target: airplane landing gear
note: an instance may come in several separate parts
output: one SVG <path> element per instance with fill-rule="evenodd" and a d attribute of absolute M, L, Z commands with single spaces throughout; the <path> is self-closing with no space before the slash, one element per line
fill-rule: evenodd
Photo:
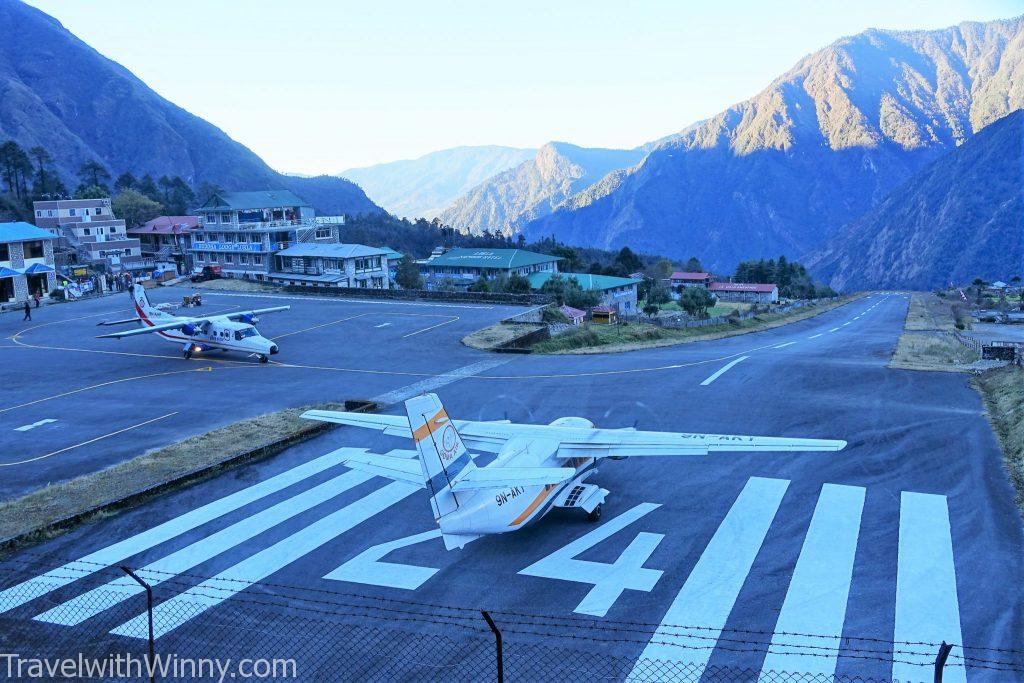
<path fill-rule="evenodd" d="M 266 355 L 260 355 L 259 357 L 259 361 L 261 364 L 265 364 L 269 362 L 269 357 Z"/>
<path fill-rule="evenodd" d="M 596 523 L 600 520 L 602 513 L 603 504 L 598 504 L 593 510 L 587 514 L 587 520 L 592 523 Z"/>
<path fill-rule="evenodd" d="M 192 357 L 192 353 L 193 353 L 191 348 L 189 348 L 185 350 L 184 349 L 183 356 L 185 359 L 189 359 Z"/>

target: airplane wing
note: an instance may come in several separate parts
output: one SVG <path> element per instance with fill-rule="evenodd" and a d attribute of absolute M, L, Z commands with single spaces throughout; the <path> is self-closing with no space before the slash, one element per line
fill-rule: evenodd
<path fill-rule="evenodd" d="M 247 317 L 254 317 L 262 314 L 285 311 L 290 309 L 290 305 L 281 306 L 249 310 L 247 311 L 235 312 L 216 317 L 222 317 L 229 320 L 237 321 Z"/>
<path fill-rule="evenodd" d="M 838 451 L 846 446 L 846 441 L 834 440 L 659 432 L 651 432 L 617 429 L 587 429 L 550 426 L 453 421 L 467 448 L 497 453 L 507 441 L 514 438 L 541 439 L 558 442 L 557 456 L 561 458 L 582 457 L 622 457 L 645 456 L 701 455 L 718 452 L 786 451 Z"/>
<path fill-rule="evenodd" d="M 411 439 L 412 435 L 407 417 L 403 415 L 386 415 L 336 411 L 311 410 L 303 413 L 301 417 L 305 419 L 309 419 L 378 430 L 389 436 L 397 436 Z"/>
<path fill-rule="evenodd" d="M 452 490 L 456 492 L 480 489 L 492 489 L 513 486 L 535 486 L 561 483 L 573 477 L 577 471 L 573 468 L 543 467 L 486 467 L 467 470 L 465 474 L 452 484 Z"/>
<path fill-rule="evenodd" d="M 421 465 L 414 451 L 392 451 L 386 455 L 371 453 L 365 449 L 351 448 L 343 448 L 342 453 L 342 459 L 341 463 L 355 470 L 382 477 L 411 484 L 424 489 L 426 485 Z"/>
<path fill-rule="evenodd" d="M 206 320 L 202 319 L 180 319 L 176 321 L 129 330 L 99 335 L 95 338 L 120 338 L 140 335 L 169 330 L 178 330 L 187 327 L 195 327 L 200 325 Z"/>
<path fill-rule="evenodd" d="M 134 323 L 140 322 L 142 318 L 136 317 L 133 318 L 125 319 L 109 321 L 102 321 L 96 324 L 98 326 L 111 326 Z"/>

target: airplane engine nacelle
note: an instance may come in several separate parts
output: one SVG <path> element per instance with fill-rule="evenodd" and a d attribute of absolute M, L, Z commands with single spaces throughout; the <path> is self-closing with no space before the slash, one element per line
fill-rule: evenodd
<path fill-rule="evenodd" d="M 594 428 L 594 423 L 587 419 L 579 417 L 564 417 L 555 420 L 549 424 L 551 426 L 573 428 L 582 428 L 587 429 Z"/>
<path fill-rule="evenodd" d="M 196 327 L 193 325 L 185 325 L 182 329 L 183 333 L 188 336 L 194 336 L 196 332 Z"/>
<path fill-rule="evenodd" d="M 253 324 L 259 320 L 256 317 L 251 315 L 245 315 L 240 318 L 240 322 L 247 324 Z"/>

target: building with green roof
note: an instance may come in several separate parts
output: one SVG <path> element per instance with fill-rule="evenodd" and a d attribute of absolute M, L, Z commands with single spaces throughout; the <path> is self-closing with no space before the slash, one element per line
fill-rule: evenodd
<path fill-rule="evenodd" d="M 457 248 L 435 255 L 420 263 L 420 270 L 429 290 L 438 287 L 441 283 L 450 282 L 457 288 L 466 288 L 482 276 L 488 280 L 499 277 L 508 277 L 514 273 L 526 277 L 539 273 L 553 274 L 558 272 L 557 264 L 562 258 L 520 249 L 488 249 Z"/>
<path fill-rule="evenodd" d="M 637 310 L 637 293 L 639 281 L 635 279 L 585 273 L 564 273 L 536 272 L 528 276 L 531 288 L 539 291 L 554 275 L 566 279 L 575 279 L 583 290 L 599 292 L 601 296 L 600 305 L 613 307 L 617 309 L 620 314 L 635 314 Z"/>

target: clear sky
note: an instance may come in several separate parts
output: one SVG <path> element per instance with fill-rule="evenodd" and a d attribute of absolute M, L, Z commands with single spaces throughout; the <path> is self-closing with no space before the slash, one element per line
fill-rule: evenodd
<path fill-rule="evenodd" d="M 671 133 L 755 94 L 801 57 L 842 37 L 869 28 L 939 28 L 967 20 L 987 20 L 1024 14 L 1024 0 L 716 0 L 712 1 L 532 0 L 499 1 L 277 0 L 29 0 L 105 55 L 124 65 L 166 98 L 217 125 L 283 172 L 335 173 L 348 168 L 411 157 L 452 146 L 486 144 L 535 147 L 554 139 L 588 146 L 631 147 Z"/>

